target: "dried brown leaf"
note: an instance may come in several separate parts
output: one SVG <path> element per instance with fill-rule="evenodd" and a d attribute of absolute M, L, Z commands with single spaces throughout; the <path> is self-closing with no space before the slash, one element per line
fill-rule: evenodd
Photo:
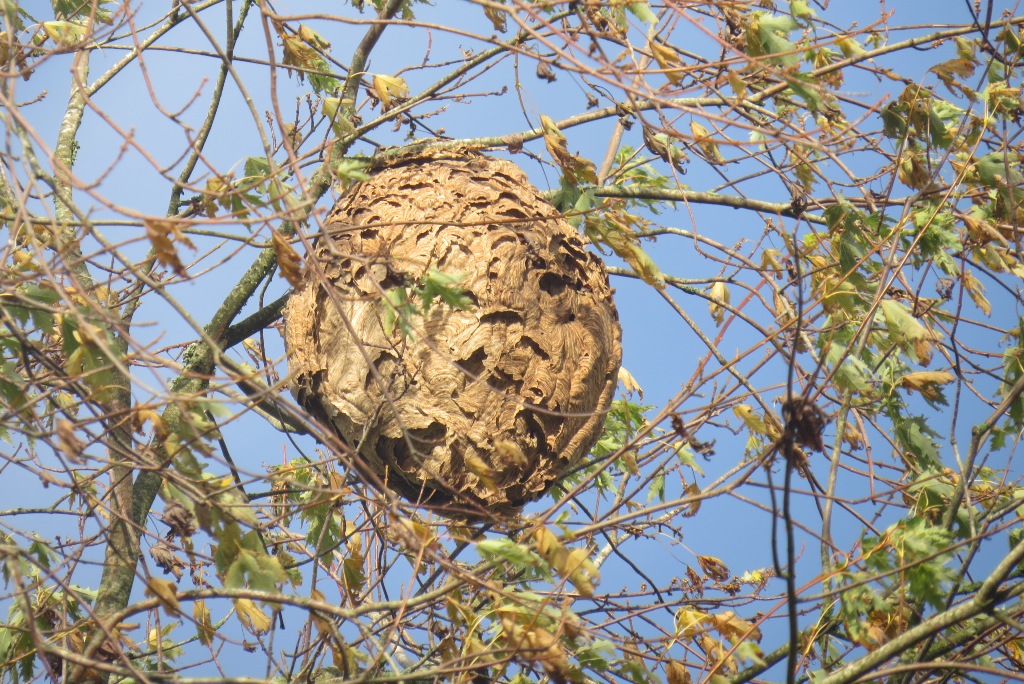
<path fill-rule="evenodd" d="M 252 601 L 248 599 L 235 599 L 235 607 L 238 615 L 243 624 L 255 635 L 260 635 L 266 633 L 269 629 L 271 625 L 271 618 L 265 613 Z"/>
<path fill-rule="evenodd" d="M 684 73 L 681 60 L 677 52 L 669 46 L 663 45 L 655 40 L 650 40 L 649 45 L 652 55 L 663 71 L 667 79 L 674 85 L 678 85 L 682 83 Z"/>
<path fill-rule="evenodd" d="M 289 242 L 287 238 L 277 230 L 272 230 L 272 246 L 276 254 L 278 267 L 290 285 L 294 287 L 299 287 L 303 281 L 304 270 L 302 258 Z"/>
<path fill-rule="evenodd" d="M 730 576 L 730 571 L 719 559 L 709 556 L 698 555 L 697 559 L 704 572 L 713 579 L 720 582 L 728 580 Z"/>
<path fill-rule="evenodd" d="M 956 375 L 947 371 L 921 371 L 904 374 L 900 380 L 901 387 L 921 393 L 925 397 L 932 400 L 942 400 L 942 394 L 938 386 L 956 381 Z"/>
<path fill-rule="evenodd" d="M 146 219 L 144 225 L 147 236 L 152 245 L 154 257 L 158 263 L 170 267 L 177 275 L 181 276 L 185 274 L 185 268 L 178 255 L 176 244 L 195 250 L 195 246 L 183 232 L 183 227 L 189 225 L 179 221 Z"/>
<path fill-rule="evenodd" d="M 569 183 L 589 183 L 593 184 L 597 182 L 596 168 L 593 162 L 573 154 L 568 151 L 566 138 L 551 118 L 546 115 L 541 115 L 541 122 L 545 144 L 549 152 L 563 171 Z"/>
<path fill-rule="evenodd" d="M 668 684 L 691 684 L 692 679 L 690 674 L 683 663 L 673 660 L 666 662 L 666 677 Z"/>
<path fill-rule="evenodd" d="M 177 615 L 180 611 L 180 606 L 177 596 L 177 590 L 175 582 L 158 578 L 148 578 L 146 584 L 145 595 L 156 598 L 167 614 L 171 616 Z"/>

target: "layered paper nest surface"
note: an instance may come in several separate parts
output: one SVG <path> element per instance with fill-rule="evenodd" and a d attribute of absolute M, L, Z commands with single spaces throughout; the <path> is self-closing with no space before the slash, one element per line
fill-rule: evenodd
<path fill-rule="evenodd" d="M 603 260 L 586 249 L 586 240 L 560 216 L 514 164 L 470 151 L 401 157 L 352 188 L 334 207 L 307 263 L 307 277 L 286 308 L 286 338 L 293 392 L 300 403 L 336 431 L 383 484 L 411 500 L 441 505 L 470 516 L 482 511 L 509 512 L 540 496 L 588 452 L 601 433 L 621 363 L 621 332 Z M 459 278 L 468 306 L 460 310 L 435 297 L 424 316 L 414 295 L 428 270 Z M 413 295 L 412 305 L 394 309 L 396 287 Z"/>

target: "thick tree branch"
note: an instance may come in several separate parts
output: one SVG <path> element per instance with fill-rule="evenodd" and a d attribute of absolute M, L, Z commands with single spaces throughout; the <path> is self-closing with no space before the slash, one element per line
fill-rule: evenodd
<path fill-rule="evenodd" d="M 976 594 L 962 604 L 933 616 L 887 642 L 868 654 L 819 681 L 819 684 L 850 684 L 856 681 L 863 675 L 879 667 L 892 658 L 898 657 L 920 643 L 957 625 L 963 624 L 974 617 L 990 613 L 1006 601 L 1024 594 L 1024 583 L 1019 583 L 1008 589 L 1001 589 L 1000 586 L 1024 558 L 1024 541 L 1020 541 L 982 583 Z M 973 634 L 965 634 L 964 640 L 974 639 Z"/>

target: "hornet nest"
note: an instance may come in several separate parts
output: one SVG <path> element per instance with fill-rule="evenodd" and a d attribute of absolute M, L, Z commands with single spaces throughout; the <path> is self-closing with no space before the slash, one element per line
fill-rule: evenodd
<path fill-rule="evenodd" d="M 291 298 L 286 309 L 286 341 L 295 397 L 359 453 L 362 462 L 383 484 L 410 500 L 443 506 L 443 512 L 458 518 L 510 512 L 539 497 L 587 453 L 601 434 L 621 362 L 621 330 L 602 259 L 586 250 L 586 241 L 529 182 L 524 172 L 512 163 L 465 150 L 407 155 L 385 163 L 370 179 L 354 186 L 337 202 L 313 251 L 306 281 Z M 417 291 L 428 271 L 458 278 L 464 308 L 433 298 L 424 314 Z"/>

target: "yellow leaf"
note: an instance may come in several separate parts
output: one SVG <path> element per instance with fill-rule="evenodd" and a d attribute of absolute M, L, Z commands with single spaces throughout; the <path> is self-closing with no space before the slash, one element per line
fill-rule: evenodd
<path fill-rule="evenodd" d="M 929 366 L 933 351 L 933 347 L 930 341 L 926 339 L 921 338 L 913 340 L 913 346 L 915 355 L 923 366 Z"/>
<path fill-rule="evenodd" d="M 638 244 L 628 242 L 624 249 L 615 252 L 626 261 L 643 281 L 659 290 L 665 288 L 665 279 L 663 274 L 648 254 Z"/>
<path fill-rule="evenodd" d="M 958 58 L 954 58 L 931 67 L 930 71 L 934 72 L 948 87 L 955 81 L 956 77 L 963 78 L 968 78 L 973 75 L 977 65 L 966 59 Z"/>
<path fill-rule="evenodd" d="M 670 164 L 681 173 L 685 173 L 685 164 L 688 160 L 688 156 L 678 147 L 673 143 L 671 138 L 665 133 L 653 133 L 645 126 L 642 131 L 642 135 L 645 146 L 648 150 Z"/>
<path fill-rule="evenodd" d="M 419 548 L 431 545 L 436 539 L 430 527 L 423 523 L 406 517 L 402 517 L 398 519 L 399 524 L 405 529 L 407 540 L 413 548 Z"/>
<path fill-rule="evenodd" d="M 726 310 L 723 305 L 728 305 L 730 301 L 730 292 L 725 282 L 719 281 L 713 284 L 710 289 L 710 293 L 709 311 L 716 324 L 720 326 L 724 320 Z"/>
<path fill-rule="evenodd" d="M 643 397 L 643 391 L 635 379 L 624 366 L 621 366 L 618 372 L 618 380 L 627 392 L 635 392 L 641 400 Z"/>
<path fill-rule="evenodd" d="M 925 397 L 932 400 L 942 400 L 942 395 L 937 386 L 954 382 L 956 377 L 953 373 L 946 371 L 923 371 L 907 373 L 901 379 L 901 387 L 919 392 Z"/>
<path fill-rule="evenodd" d="M 321 65 L 323 58 L 320 53 L 306 42 L 300 34 L 287 32 L 281 24 L 274 24 L 282 41 L 283 54 L 282 64 L 286 67 L 301 67 L 297 72 L 299 80 L 306 78 L 303 69 L 315 69 Z"/>
<path fill-rule="evenodd" d="M 553 532 L 547 526 L 539 526 L 533 533 L 538 553 L 546 558 L 552 550 L 562 546 L 561 542 Z"/>
<path fill-rule="evenodd" d="M 383 110 L 387 111 L 393 107 L 399 105 L 409 97 L 409 89 L 405 80 L 401 77 L 381 75 L 374 75 L 373 80 L 373 85 L 377 98 L 381 101 Z"/>
<path fill-rule="evenodd" d="M 706 160 L 714 164 L 724 163 L 725 159 L 717 145 L 711 138 L 710 132 L 700 124 L 691 121 L 690 126 L 695 141 Z"/>
<path fill-rule="evenodd" d="M 84 444 L 78 438 L 76 434 L 75 425 L 70 421 L 64 418 L 60 418 L 56 421 L 55 430 L 59 445 L 67 458 L 74 464 L 79 465 L 84 463 L 82 457 L 84 448 Z"/>
<path fill-rule="evenodd" d="M 532 626 L 527 628 L 520 628 L 513 646 L 520 656 L 539 663 L 550 678 L 556 682 L 566 682 L 570 671 L 570 665 L 564 648 L 557 637 L 539 626 Z"/>
<path fill-rule="evenodd" d="M 836 39 L 836 43 L 845 57 L 850 58 L 864 54 L 865 50 L 858 42 L 857 40 L 850 36 L 842 35 Z"/>
<path fill-rule="evenodd" d="M 335 134 L 340 137 L 344 137 L 355 132 L 356 128 L 345 114 L 345 108 L 342 107 L 342 100 L 339 98 L 324 98 L 321 106 L 321 110 L 324 115 L 329 121 Z"/>
<path fill-rule="evenodd" d="M 786 326 L 795 319 L 795 314 L 792 307 L 779 291 L 773 292 L 773 302 L 775 311 L 776 319 L 780 326 Z"/>
<path fill-rule="evenodd" d="M 931 359 L 932 351 L 931 343 L 937 336 L 914 317 L 908 308 L 897 301 L 886 299 L 879 304 L 888 328 L 892 334 L 904 349 L 912 348 L 921 364 L 927 366 Z"/>
<path fill-rule="evenodd" d="M 215 631 L 212 622 L 210 613 L 205 604 L 205 600 L 199 600 L 194 603 L 193 610 L 193 616 L 197 629 L 197 637 L 200 642 L 207 646 L 211 645 Z"/>
<path fill-rule="evenodd" d="M 746 98 L 747 90 L 747 86 L 741 74 L 735 71 L 729 70 L 727 78 L 729 83 L 735 94 L 738 101 L 742 101 Z"/>
<path fill-rule="evenodd" d="M 502 8 L 492 6 L 484 7 L 484 12 L 488 19 L 490 19 L 495 30 L 501 32 L 505 32 L 507 23 L 506 11 Z"/>
<path fill-rule="evenodd" d="M 518 467 L 525 468 L 529 466 L 529 461 L 519 445 L 509 440 L 498 440 L 494 446 L 494 458 L 498 461 L 515 464 Z"/>
<path fill-rule="evenodd" d="M 133 416 L 135 429 L 138 433 L 142 431 L 147 421 L 152 425 L 155 437 L 159 440 L 165 439 L 168 433 L 167 426 L 161 415 L 152 409 L 139 409 Z"/>
<path fill-rule="evenodd" d="M 729 650 L 725 648 L 721 642 L 708 635 L 704 634 L 697 637 L 697 643 L 707 656 L 709 663 L 720 664 L 723 669 L 728 672 L 735 672 L 737 668 L 737 663 L 734 657 L 729 655 Z"/>
<path fill-rule="evenodd" d="M 628 473 L 635 475 L 639 474 L 639 468 L 637 460 L 637 455 L 635 451 L 630 448 L 622 453 L 621 458 L 622 463 Z"/>
<path fill-rule="evenodd" d="M 331 635 L 334 631 L 331 621 L 318 611 L 312 611 L 312 615 L 314 623 L 319 633 L 323 635 Z M 326 602 L 326 598 L 323 593 L 318 590 L 313 589 L 310 594 L 310 598 L 316 601 L 322 602 Z"/>
<path fill-rule="evenodd" d="M 990 303 L 984 295 L 985 289 L 983 284 L 968 270 L 963 277 L 963 282 L 964 286 L 975 305 L 987 316 L 991 315 L 992 308 Z"/>
<path fill-rule="evenodd" d="M 706 630 L 702 625 L 709 621 L 709 616 L 702 612 L 685 608 L 683 608 L 676 612 L 675 619 L 675 626 L 677 635 L 690 638 Z"/>
<path fill-rule="evenodd" d="M 754 433 L 766 436 L 772 439 L 777 439 L 781 434 L 777 425 L 773 422 L 768 422 L 750 407 L 746 405 L 741 404 L 733 407 L 734 414 L 741 419 L 750 431 Z"/>
<path fill-rule="evenodd" d="M 483 486 L 493 490 L 497 489 L 494 477 L 495 474 L 493 470 L 484 460 L 475 455 L 471 455 L 465 458 L 466 467 L 478 478 Z"/>
<path fill-rule="evenodd" d="M 48 21 L 41 24 L 45 33 L 58 44 L 64 47 L 71 47 L 76 45 L 84 40 L 87 34 L 87 30 L 85 26 L 73 22 L 65 21 Z"/>
<path fill-rule="evenodd" d="M 697 499 L 688 504 L 682 512 L 683 517 L 692 517 L 699 511 L 701 504 L 701 500 Z M 698 497 L 701 493 L 700 487 L 694 482 L 688 485 L 684 489 L 684 495 L 688 497 Z"/>
<path fill-rule="evenodd" d="M 348 645 L 341 643 L 334 639 L 329 641 L 332 652 L 332 661 L 335 667 L 344 672 L 354 672 L 357 666 L 357 658 L 356 654 Z"/>
<path fill-rule="evenodd" d="M 145 229 L 152 246 L 154 256 L 157 262 L 173 269 L 178 276 L 184 275 L 185 269 L 178 255 L 175 245 L 177 243 L 194 250 L 195 246 L 183 233 L 184 222 L 170 220 L 159 220 L 145 219 L 144 223 Z"/>
<path fill-rule="evenodd" d="M 593 596 L 596 583 L 600 580 L 600 575 L 596 565 L 588 558 L 588 551 L 584 548 L 577 548 L 569 552 L 566 564 L 569 574 L 568 578 L 580 594 L 588 598 Z"/>
<path fill-rule="evenodd" d="M 571 184 L 581 183 L 597 183 L 596 168 L 593 162 L 573 154 L 568 151 L 566 138 L 551 118 L 546 115 L 541 115 L 541 123 L 545 144 L 549 152 L 561 169 Z"/>
<path fill-rule="evenodd" d="M 725 581 L 729 579 L 730 575 L 729 569 L 718 559 L 714 557 L 698 555 L 697 560 L 706 574 L 716 581 Z"/>
<path fill-rule="evenodd" d="M 156 578 L 149 578 L 146 582 L 145 596 L 155 597 L 168 615 L 177 615 L 180 611 L 180 605 L 176 595 L 176 586 L 173 581 Z"/>
<path fill-rule="evenodd" d="M 855 451 L 859 450 L 864 444 L 866 440 L 866 436 L 862 430 L 857 425 L 854 421 L 848 421 L 846 425 L 843 437 L 843 440 Z"/>
<path fill-rule="evenodd" d="M 276 254 L 278 267 L 290 285 L 298 288 L 303 282 L 303 262 L 301 257 L 284 236 L 278 230 L 272 230 L 272 245 Z"/>
<path fill-rule="evenodd" d="M 312 47 L 324 50 L 330 48 L 330 43 L 321 36 L 318 32 L 305 25 L 300 25 L 297 32 L 298 37 L 304 42 Z"/>
<path fill-rule="evenodd" d="M 734 644 L 747 639 L 758 642 L 762 639 L 761 631 L 751 623 L 738 617 L 733 611 L 726 611 L 722 613 L 710 615 L 709 620 L 720 634 Z"/>
<path fill-rule="evenodd" d="M 962 220 L 969 233 L 981 244 L 985 244 L 995 241 L 1007 248 L 1010 244 L 1006 237 L 989 222 L 970 215 L 963 215 Z"/>
<path fill-rule="evenodd" d="M 905 184 L 915 189 L 923 189 L 929 186 L 932 181 L 932 175 L 923 161 L 919 153 L 913 151 L 905 150 L 900 157 L 897 169 L 897 174 L 900 181 Z"/>
<path fill-rule="evenodd" d="M 264 613 L 254 602 L 248 599 L 235 599 L 235 605 L 238 616 L 242 622 L 253 634 L 258 635 L 266 633 L 269 629 L 271 625 L 271 618 Z"/>
<path fill-rule="evenodd" d="M 663 70 L 665 75 L 673 85 L 678 85 L 682 82 L 684 73 L 681 60 L 679 56 L 675 50 L 668 46 L 663 45 L 654 40 L 649 40 L 649 46 L 654 58 Z"/>
<path fill-rule="evenodd" d="M 567 567 L 568 551 L 554 533 L 548 527 L 542 526 L 535 530 L 533 534 L 536 546 L 538 552 L 545 560 L 559 575 L 564 577 L 568 575 Z"/>
<path fill-rule="evenodd" d="M 682 662 L 671 660 L 666 663 L 666 676 L 668 684 L 691 684 L 691 675 Z"/>

